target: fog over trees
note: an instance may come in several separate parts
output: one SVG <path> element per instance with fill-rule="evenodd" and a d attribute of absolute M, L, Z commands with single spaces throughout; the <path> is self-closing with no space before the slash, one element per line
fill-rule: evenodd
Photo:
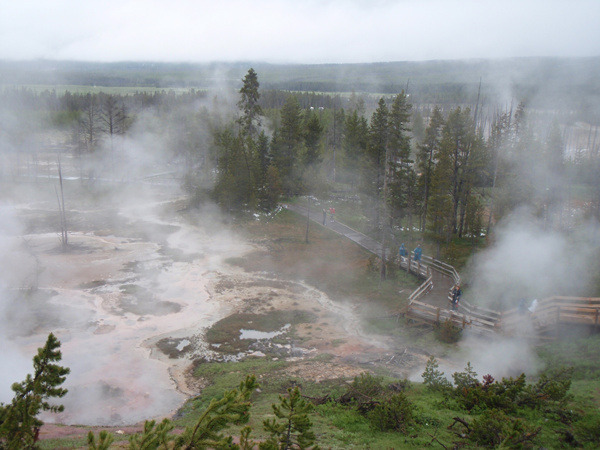
<path fill-rule="evenodd" d="M 340 189 L 358 197 L 372 230 L 402 227 L 423 232 L 442 244 L 456 237 L 479 237 L 510 211 L 527 204 L 552 227 L 568 228 L 569 188 L 577 183 L 589 195 L 580 211 L 598 219 L 599 189 L 595 169 L 599 161 L 596 112 L 544 107 L 535 97 L 514 98 L 508 103 L 495 102 L 490 95 L 466 96 L 447 89 L 448 101 L 437 104 L 424 100 L 422 88 L 410 87 L 389 95 L 300 92 L 261 89 L 260 74 L 250 68 L 237 95 L 206 90 L 136 92 L 124 94 L 90 93 L 5 87 L 1 94 L 5 121 L 3 140 L 5 157 L 17 161 L 28 157 L 34 162 L 42 142 L 36 140 L 45 130 L 60 129 L 71 133 L 70 147 L 81 159 L 82 173 L 92 176 L 118 161 L 124 136 L 142 122 L 168 141 L 170 170 L 177 172 L 194 196 L 210 196 L 229 211 L 271 210 L 282 197 L 301 195 L 327 195 Z"/>

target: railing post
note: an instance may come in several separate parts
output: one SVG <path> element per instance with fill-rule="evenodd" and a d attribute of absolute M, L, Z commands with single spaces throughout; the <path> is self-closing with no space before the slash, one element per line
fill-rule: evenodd
<path fill-rule="evenodd" d="M 411 274 L 410 273 L 411 269 L 411 254 L 412 253 L 408 252 L 407 261 L 407 273 Z"/>

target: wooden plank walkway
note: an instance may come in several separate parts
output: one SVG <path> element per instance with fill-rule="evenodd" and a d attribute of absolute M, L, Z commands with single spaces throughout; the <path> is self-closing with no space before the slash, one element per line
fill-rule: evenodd
<path fill-rule="evenodd" d="M 496 333 L 507 335 L 520 335 L 530 337 L 538 337 L 552 331 L 562 324 L 587 325 L 600 331 L 600 298 L 561 297 L 557 296 L 538 300 L 538 305 L 533 313 L 515 308 L 503 313 L 474 305 L 462 299 L 457 310 L 451 310 L 450 305 L 449 292 L 454 285 L 460 282 L 460 276 L 454 267 L 448 264 L 424 255 L 421 262 L 412 261 L 409 256 L 398 261 L 401 267 L 425 281 L 409 296 L 409 303 L 405 313 L 407 319 L 436 326 L 448 320 L 457 326 L 482 335 L 490 335 Z M 337 221 L 331 221 L 328 214 L 326 227 L 337 233 L 346 237 L 377 256 L 381 256 L 381 243 Z M 310 220 L 323 226 L 322 209 L 311 207 Z M 288 209 L 306 217 L 307 207 L 298 205 L 284 205 Z"/>

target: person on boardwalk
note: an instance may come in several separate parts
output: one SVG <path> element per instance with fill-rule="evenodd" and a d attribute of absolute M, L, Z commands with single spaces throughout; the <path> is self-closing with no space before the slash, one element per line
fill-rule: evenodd
<path fill-rule="evenodd" d="M 407 251 L 404 243 L 402 243 L 399 248 L 399 255 L 401 258 L 405 258 L 407 255 Z"/>
<path fill-rule="evenodd" d="M 451 293 L 451 300 L 452 308 L 453 310 L 457 310 L 461 298 L 462 292 L 460 287 L 461 286 L 457 284 L 452 288 Z"/>
<path fill-rule="evenodd" d="M 327 217 L 327 213 L 325 209 L 322 210 L 323 216 L 323 226 L 326 226 L 327 220 L 326 221 Z"/>
<path fill-rule="evenodd" d="M 334 221 L 335 208 L 331 207 L 329 210 L 330 214 L 330 218 L 331 222 L 335 222 Z"/>
<path fill-rule="evenodd" d="M 417 262 L 421 261 L 422 253 L 422 249 L 420 244 L 418 244 L 416 248 L 414 250 L 414 261 L 418 261 Z"/>

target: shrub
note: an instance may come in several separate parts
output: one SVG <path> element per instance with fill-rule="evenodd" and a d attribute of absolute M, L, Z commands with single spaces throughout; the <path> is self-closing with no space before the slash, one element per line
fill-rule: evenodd
<path fill-rule="evenodd" d="M 272 405 L 273 411 L 277 419 L 265 420 L 263 424 L 265 430 L 271 434 L 268 440 L 259 444 L 260 450 L 272 450 L 298 448 L 299 449 L 305 449 L 314 444 L 315 438 L 315 434 L 311 431 L 312 423 L 307 415 L 314 410 L 314 406 L 303 399 L 298 388 L 298 387 L 288 389 L 288 397 L 280 396 L 280 405 Z M 318 450 L 319 446 L 314 446 L 313 449 Z"/>
<path fill-rule="evenodd" d="M 577 438 L 580 442 L 591 443 L 596 443 L 600 442 L 600 413 L 594 411 L 594 413 L 587 415 L 583 417 L 578 421 L 574 425 L 574 433 Z"/>
<path fill-rule="evenodd" d="M 406 434 L 408 425 L 414 422 L 414 406 L 407 398 L 404 393 L 400 392 L 391 396 L 389 399 L 379 404 L 371 411 L 367 414 L 371 427 L 380 431 L 398 431 Z"/>
<path fill-rule="evenodd" d="M 455 372 L 452 376 L 457 390 L 470 389 L 479 385 L 481 385 L 477 378 L 477 374 L 474 370 L 470 362 L 467 362 L 464 372 Z"/>
<path fill-rule="evenodd" d="M 523 448 L 526 443 L 530 443 L 537 435 L 541 428 L 535 428 L 525 421 L 521 419 L 513 419 L 500 410 L 487 410 L 471 422 L 468 438 L 476 444 L 490 448 Z"/>
<path fill-rule="evenodd" d="M 567 394 L 570 388 L 573 374 L 573 367 L 570 368 L 561 368 L 542 373 L 536 383 L 527 387 L 522 398 L 519 403 L 522 405 L 534 408 L 540 408 L 543 406 L 548 406 L 549 402 L 557 406 L 563 406 L 569 398 Z"/>
<path fill-rule="evenodd" d="M 462 335 L 462 329 L 454 324 L 450 320 L 446 320 L 437 327 L 436 334 L 439 340 L 446 343 L 455 343 L 459 341 Z"/>
<path fill-rule="evenodd" d="M 367 397 L 370 398 L 374 398 L 380 395 L 384 392 L 383 377 L 377 376 L 368 373 L 364 373 L 354 378 L 354 379 L 351 385 L 351 394 L 355 397 L 361 397 L 357 400 L 363 400 Z"/>
<path fill-rule="evenodd" d="M 424 381 L 424 385 L 430 390 L 436 391 L 441 390 L 446 390 L 452 387 L 452 384 L 445 377 L 443 372 L 439 370 L 439 366 L 438 362 L 435 357 L 431 356 L 427 362 L 425 370 L 422 375 Z"/>

